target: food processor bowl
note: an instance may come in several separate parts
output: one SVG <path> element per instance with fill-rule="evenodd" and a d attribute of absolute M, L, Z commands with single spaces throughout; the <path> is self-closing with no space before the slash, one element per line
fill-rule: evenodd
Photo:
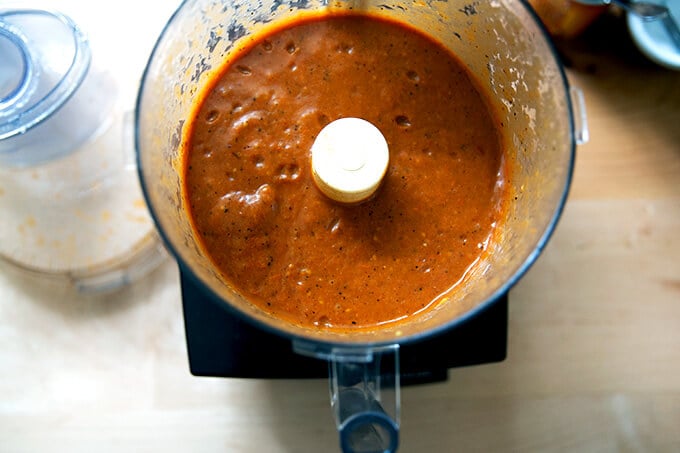
<path fill-rule="evenodd" d="M 160 36 L 144 74 L 137 105 L 136 138 L 139 175 L 155 224 L 183 271 L 220 305 L 263 329 L 291 338 L 295 351 L 331 361 L 331 393 L 343 447 L 348 451 L 362 451 L 348 437 L 361 437 L 362 428 L 343 433 L 351 418 L 342 406 L 352 406 L 366 416 L 365 420 L 378 451 L 391 451 L 398 424 L 398 345 L 429 337 L 464 322 L 507 293 L 537 258 L 551 235 L 567 197 L 574 161 L 575 144 L 587 136 L 585 125 L 573 111 L 572 94 L 563 71 L 544 29 L 531 9 L 523 1 L 501 0 L 475 3 L 464 0 L 411 2 L 373 0 L 325 1 L 237 0 L 233 1 L 187 0 L 180 6 Z M 424 314 L 403 322 L 350 332 L 305 328 L 273 317 L 253 305 L 224 279 L 204 252 L 193 231 L 189 211 L 182 196 L 182 143 L 187 139 L 185 127 L 199 92 L 229 57 L 258 32 L 275 23 L 322 12 L 330 14 L 350 11 L 365 13 L 402 22 L 419 29 L 457 55 L 488 95 L 491 109 L 500 122 L 500 131 L 510 175 L 507 181 L 511 195 L 499 235 L 449 300 Z M 353 397 L 343 398 L 343 390 L 358 388 L 363 396 L 360 404 L 351 403 Z M 361 369 L 359 380 L 341 378 Z M 395 422 L 391 425 L 381 418 L 385 413 Z M 389 363 L 389 372 L 374 364 Z M 376 401 L 382 409 L 373 411 Z"/>

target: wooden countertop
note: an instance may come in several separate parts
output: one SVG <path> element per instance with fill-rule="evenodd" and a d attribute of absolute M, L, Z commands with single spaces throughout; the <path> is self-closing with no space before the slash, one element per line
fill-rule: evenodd
<path fill-rule="evenodd" d="M 610 21 L 611 28 L 596 46 L 584 40 L 561 45 L 569 64 L 568 79 L 585 92 L 592 140 L 579 148 L 571 195 L 559 225 L 543 255 L 510 294 L 509 356 L 503 363 L 452 370 L 448 382 L 402 389 L 402 452 L 507 451 L 680 451 L 680 73 L 656 67 L 639 56 L 617 21 Z M 303 452 L 336 451 L 337 439 L 324 380 L 284 381 L 196 378 L 188 370 L 176 266 L 170 260 L 146 278 L 116 294 L 102 297 L 79 296 L 63 286 L 22 275 L 0 263 L 0 452 L 225 452 Z M 148 33 L 156 36 L 173 6 L 158 6 L 160 23 Z"/>

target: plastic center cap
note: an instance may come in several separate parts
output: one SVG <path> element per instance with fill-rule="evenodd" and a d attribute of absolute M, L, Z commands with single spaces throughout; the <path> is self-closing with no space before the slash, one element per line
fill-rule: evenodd
<path fill-rule="evenodd" d="M 357 203 L 368 199 L 378 188 L 386 172 L 389 161 L 389 152 L 387 143 L 381 132 L 368 121 L 357 118 L 342 118 L 330 123 L 320 132 L 312 146 L 312 173 L 318 188 L 329 198 L 342 203 Z"/>
<path fill-rule="evenodd" d="M 348 171 L 357 171 L 364 167 L 366 163 L 365 155 L 363 155 L 358 147 L 353 147 L 345 149 L 343 153 L 339 153 L 338 159 L 343 170 Z"/>

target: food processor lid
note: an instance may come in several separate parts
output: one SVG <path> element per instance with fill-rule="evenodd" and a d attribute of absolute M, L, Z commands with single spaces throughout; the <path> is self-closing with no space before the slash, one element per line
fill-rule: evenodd
<path fill-rule="evenodd" d="M 680 25 L 680 0 L 669 0 L 664 2 L 670 12 L 670 16 L 666 18 L 657 20 L 647 21 L 633 14 L 628 14 L 627 18 L 628 28 L 635 43 L 642 53 L 656 63 L 667 68 L 675 70 L 680 70 L 680 37 L 673 38 L 669 28 L 675 24 L 676 32 Z"/>
<path fill-rule="evenodd" d="M 0 60 L 4 62 L 0 68 L 0 140 L 24 133 L 48 117 L 65 103 L 81 83 L 89 68 L 91 56 L 86 37 L 71 19 L 59 13 L 39 10 L 15 10 L 11 11 L 0 11 Z"/>
<path fill-rule="evenodd" d="M 99 292 L 115 289 L 140 277 L 160 263 L 166 255 L 156 234 L 141 193 L 134 164 L 131 113 L 125 111 L 120 102 L 116 82 L 109 72 L 95 67 L 86 35 L 70 18 L 58 12 L 28 9 L 0 10 L 0 174 L 0 259 L 35 274 L 66 279 L 82 291 Z"/>

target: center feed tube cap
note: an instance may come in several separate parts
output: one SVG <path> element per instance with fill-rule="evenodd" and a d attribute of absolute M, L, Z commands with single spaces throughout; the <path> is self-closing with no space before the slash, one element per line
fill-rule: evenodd
<path fill-rule="evenodd" d="M 316 138 L 311 149 L 312 174 L 317 187 L 327 196 L 337 202 L 349 204 L 359 203 L 368 199 L 375 193 L 387 171 L 389 160 L 389 151 L 387 143 L 380 130 L 368 121 L 358 118 L 347 117 L 336 120 L 324 127 Z"/>

